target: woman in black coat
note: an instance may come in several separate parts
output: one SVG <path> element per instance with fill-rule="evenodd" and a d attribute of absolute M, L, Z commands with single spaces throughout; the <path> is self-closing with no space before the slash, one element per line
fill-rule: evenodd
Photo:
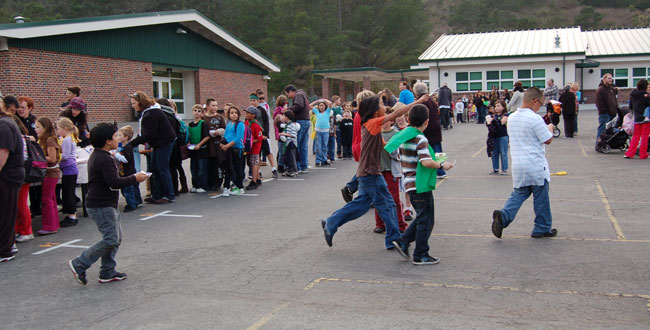
<path fill-rule="evenodd" d="M 562 113 L 564 124 L 565 138 L 574 138 L 574 125 L 576 110 L 576 98 L 575 94 L 571 90 L 571 85 L 564 86 L 563 92 L 559 98 L 558 102 L 561 102 Z"/>

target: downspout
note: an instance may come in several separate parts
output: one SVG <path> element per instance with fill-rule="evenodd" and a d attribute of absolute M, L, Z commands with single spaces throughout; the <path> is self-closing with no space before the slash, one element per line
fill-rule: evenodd
<path fill-rule="evenodd" d="M 562 67 L 563 77 L 563 82 L 562 86 L 565 86 L 566 82 L 565 81 L 565 74 L 566 76 L 565 69 L 566 55 L 563 55 L 563 63 Z"/>
<path fill-rule="evenodd" d="M 581 71 L 580 82 L 580 86 L 581 86 L 583 90 L 584 88 L 584 69 L 581 65 Z M 581 60 L 582 63 L 584 63 L 584 60 Z M 580 102 L 583 100 L 577 100 Z"/>
<path fill-rule="evenodd" d="M 441 84 L 440 71 L 439 61 L 436 61 L 437 72 L 438 76 L 438 86 L 436 87 L 440 88 Z"/>

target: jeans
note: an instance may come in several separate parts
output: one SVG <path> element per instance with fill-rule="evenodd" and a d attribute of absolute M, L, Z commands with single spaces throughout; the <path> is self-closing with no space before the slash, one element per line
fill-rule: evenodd
<path fill-rule="evenodd" d="M 192 178 L 192 184 L 193 188 L 201 188 L 205 190 L 209 189 L 207 179 L 207 170 L 208 158 L 191 157 L 190 162 L 190 167 Z"/>
<path fill-rule="evenodd" d="M 355 173 L 351 179 L 346 185 L 352 194 L 353 194 L 358 191 L 359 187 L 359 182 L 355 171 Z"/>
<path fill-rule="evenodd" d="M 72 261 L 74 266 L 85 271 L 94 263 L 101 258 L 100 277 L 105 278 L 114 275 L 116 265 L 115 256 L 121 243 L 122 237 L 122 232 L 119 214 L 116 208 L 107 207 L 105 208 L 88 208 L 87 210 L 92 219 L 97 225 L 99 231 L 102 235 L 102 240 L 94 244 L 94 245 L 83 251 L 81 255 Z"/>
<path fill-rule="evenodd" d="M 128 206 L 132 208 L 137 208 L 137 206 L 143 203 L 140 193 L 140 189 L 138 184 L 137 183 L 133 185 L 130 185 L 121 189 L 122 194 L 124 197 L 126 201 Z"/>
<path fill-rule="evenodd" d="M 600 114 L 598 117 L 599 124 L 597 132 L 597 141 L 600 136 L 605 130 L 606 123 L 612 120 L 615 116 L 616 115 L 604 114 Z"/>
<path fill-rule="evenodd" d="M 504 228 L 514 221 L 515 217 L 523 202 L 527 200 L 532 193 L 534 198 L 535 225 L 531 235 L 539 235 L 550 232 L 552 224 L 552 217 L 549 196 L 549 182 L 545 180 L 544 186 L 526 186 L 514 189 L 504 206 L 501 210 L 503 223 Z"/>
<path fill-rule="evenodd" d="M 504 136 L 495 139 L 494 144 L 495 142 L 494 149 L 492 152 L 492 167 L 495 172 L 499 170 L 499 160 L 501 160 L 501 170 L 505 172 L 508 170 L 508 148 L 509 136 Z"/>
<path fill-rule="evenodd" d="M 369 209 L 372 202 L 386 226 L 385 248 L 393 248 L 392 241 L 399 238 L 399 234 L 397 221 L 395 204 L 392 197 L 389 192 L 383 176 L 379 175 L 368 175 L 366 176 L 358 177 L 359 185 L 359 193 L 355 199 L 345 205 L 340 209 L 334 212 L 326 221 L 326 230 L 333 236 L 337 231 L 339 227 L 348 222 L 356 219 L 364 215 Z"/>
<path fill-rule="evenodd" d="M 170 200 L 174 200 L 175 198 L 169 165 L 171 153 L 174 146 L 174 141 L 165 146 L 154 148 L 151 154 L 152 190 L 152 197 L 154 200 L 158 200 L 164 197 Z"/>
<path fill-rule="evenodd" d="M 400 240 L 404 243 L 408 244 L 414 241 L 416 242 L 415 250 L 413 252 L 413 258 L 418 260 L 427 255 L 429 250 L 428 241 L 431 235 L 435 220 L 434 211 L 434 200 L 432 191 L 422 193 L 418 193 L 414 190 L 408 192 L 411 203 L 416 212 L 416 218 L 401 236 Z"/>
<path fill-rule="evenodd" d="M 442 152 L 442 147 L 441 142 L 436 142 L 438 143 L 432 143 L 431 146 L 437 154 Z M 437 170 L 437 175 L 440 176 L 446 175 L 446 171 L 441 168 L 440 168 L 438 169 Z"/>
<path fill-rule="evenodd" d="M 224 188 L 230 189 L 231 185 L 231 181 L 238 189 L 243 189 L 243 179 L 244 171 L 242 166 L 243 160 L 243 156 L 242 149 L 232 147 L 227 151 L 228 155 L 227 160 L 224 161 L 228 163 L 224 183 Z"/>
<path fill-rule="evenodd" d="M 328 141 L 327 154 L 327 158 L 330 160 L 334 161 L 335 159 L 336 140 L 336 136 L 329 136 Z"/>
<path fill-rule="evenodd" d="M 281 141 L 277 141 L 278 147 L 278 151 L 277 158 L 278 168 L 283 168 L 284 164 L 284 145 L 285 143 Z"/>
<path fill-rule="evenodd" d="M 309 120 L 297 120 L 297 122 L 300 126 L 300 130 L 298 131 L 297 138 L 298 146 L 297 144 L 298 158 L 298 170 L 306 170 L 308 167 L 308 155 L 309 150 L 308 149 L 309 135 L 311 123 Z"/>
<path fill-rule="evenodd" d="M 316 164 L 323 164 L 327 162 L 327 153 L 329 136 L 329 132 L 324 132 L 316 131 Z"/>

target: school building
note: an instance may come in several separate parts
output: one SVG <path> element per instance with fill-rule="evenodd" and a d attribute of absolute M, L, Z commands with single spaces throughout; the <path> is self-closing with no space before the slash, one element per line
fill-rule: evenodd
<path fill-rule="evenodd" d="M 35 99 L 35 112 L 37 116 L 57 117 L 67 86 L 79 86 L 82 90 L 81 96 L 87 103 L 91 122 L 133 121 L 134 113 L 128 96 L 139 90 L 155 97 L 163 97 L 177 102 L 179 115 L 191 119 L 191 107 L 196 103 L 204 103 L 207 98 L 215 98 L 221 105 L 231 101 L 238 105 L 248 105 L 248 93 L 260 88 L 266 92 L 269 72 L 280 72 L 279 66 L 195 10 L 174 11 L 85 18 L 0 25 L 0 93 L 29 96 Z"/>

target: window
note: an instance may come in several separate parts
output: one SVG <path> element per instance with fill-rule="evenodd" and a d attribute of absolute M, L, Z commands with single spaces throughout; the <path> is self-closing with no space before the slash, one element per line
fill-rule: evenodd
<path fill-rule="evenodd" d="M 611 74 L 613 77 L 613 82 L 615 86 L 625 88 L 630 87 L 629 82 L 629 68 L 610 68 L 608 69 L 601 69 L 601 77 L 607 74 Z M 646 73 L 646 68 L 635 68 L 632 70 L 634 86 L 639 79 L 646 78 L 639 74 Z"/>
<path fill-rule="evenodd" d="M 513 71 L 486 71 L 487 85 L 487 90 L 491 90 L 494 86 L 498 89 L 513 89 Z"/>
<path fill-rule="evenodd" d="M 456 91 L 460 92 L 467 91 L 476 91 L 482 88 L 482 80 L 483 72 L 456 72 Z"/>
<path fill-rule="evenodd" d="M 546 76 L 545 69 L 523 69 L 517 71 L 518 76 L 518 80 L 521 81 L 524 88 L 535 87 L 542 89 L 545 88 L 546 82 Z"/>
<path fill-rule="evenodd" d="M 633 83 L 631 87 L 635 87 L 639 81 L 639 80 L 644 79 L 648 80 L 649 78 L 650 80 L 650 68 L 634 68 L 632 69 Z"/>
<path fill-rule="evenodd" d="M 185 112 L 184 105 L 185 105 L 184 100 L 183 73 L 181 72 L 175 72 L 159 70 L 152 71 L 153 81 L 153 90 L 155 98 L 165 98 L 176 103 L 178 114 L 182 114 Z"/>

